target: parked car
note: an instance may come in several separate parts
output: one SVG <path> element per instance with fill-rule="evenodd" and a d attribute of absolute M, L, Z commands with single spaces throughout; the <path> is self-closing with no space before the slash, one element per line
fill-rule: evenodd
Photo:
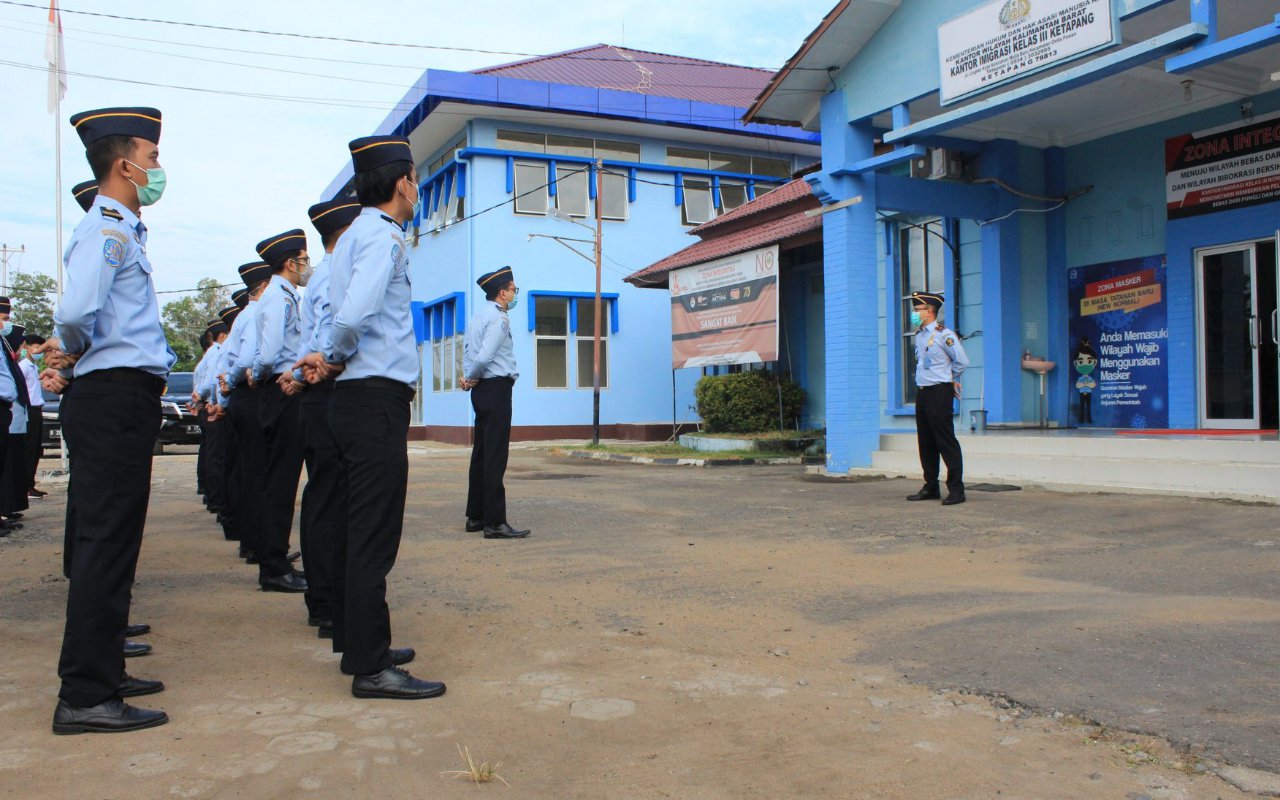
<path fill-rule="evenodd" d="M 162 409 L 162 421 L 155 450 L 156 455 L 161 453 L 164 445 L 200 444 L 202 432 L 196 415 L 189 411 L 187 407 L 193 389 L 193 372 L 175 372 L 169 374 L 165 392 L 161 397 Z"/>
<path fill-rule="evenodd" d="M 165 445 L 199 444 L 201 440 L 201 430 L 196 417 L 187 408 L 193 384 L 193 374 L 189 372 L 170 373 L 164 396 L 161 397 L 161 426 L 155 447 L 155 454 L 161 453 Z M 45 423 L 42 444 L 44 448 L 56 449 L 60 447 L 61 436 L 60 407 L 61 396 L 44 391 L 45 402 L 43 413 Z"/>

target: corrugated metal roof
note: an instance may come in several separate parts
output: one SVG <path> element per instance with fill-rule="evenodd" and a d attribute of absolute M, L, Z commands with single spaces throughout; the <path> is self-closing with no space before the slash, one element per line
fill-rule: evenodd
<path fill-rule="evenodd" d="M 821 216 L 809 217 L 805 212 L 821 206 L 806 180 L 798 179 L 721 217 L 692 229 L 689 233 L 704 236 L 702 240 L 628 276 L 625 280 L 641 287 L 665 284 L 670 271 L 710 261 L 803 236 L 817 234 L 822 226 Z M 750 225 L 750 218 L 759 215 L 767 215 L 762 221 Z M 745 221 L 745 227 L 729 225 L 735 220 Z"/>
<path fill-rule="evenodd" d="M 474 74 L 493 75 L 604 89 L 611 89 L 744 108 L 749 107 L 774 75 L 771 71 L 667 54 L 656 53 L 603 44 L 597 44 L 560 53 L 477 70 Z"/>

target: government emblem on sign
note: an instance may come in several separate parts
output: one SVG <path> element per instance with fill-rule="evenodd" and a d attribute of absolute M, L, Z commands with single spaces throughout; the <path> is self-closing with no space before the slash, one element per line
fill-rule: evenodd
<path fill-rule="evenodd" d="M 1028 17 L 1031 12 L 1031 5 L 1030 0 L 1007 0 L 999 12 L 999 20 L 1003 28 L 1009 28 L 1017 24 Z"/>

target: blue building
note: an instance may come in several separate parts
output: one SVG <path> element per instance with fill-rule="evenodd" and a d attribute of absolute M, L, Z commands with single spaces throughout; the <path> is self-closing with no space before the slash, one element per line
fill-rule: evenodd
<path fill-rule="evenodd" d="M 1275 430 L 1280 410 L 1277 350 L 1277 231 L 1280 227 L 1280 24 L 1274 3 L 1224 0 L 841 0 L 760 95 L 744 118 L 750 123 L 790 124 L 822 135 L 822 170 L 806 177 L 822 205 L 827 469 L 835 474 L 871 464 L 883 432 L 913 428 L 913 393 L 908 296 L 917 289 L 945 292 L 944 322 L 961 333 L 972 362 L 956 412 L 966 428 L 972 411 L 985 410 L 988 424 L 1071 427 L 1172 430 Z"/>
<path fill-rule="evenodd" d="M 411 227 L 415 325 L 423 369 L 415 412 L 418 435 L 439 441 L 468 442 L 472 415 L 468 395 L 457 387 L 465 325 L 482 298 L 475 278 L 502 265 L 512 265 L 521 294 L 511 317 L 521 375 L 514 392 L 513 439 L 589 437 L 592 423 L 595 270 L 592 255 L 597 193 L 596 160 L 604 160 L 600 198 L 603 221 L 601 416 L 603 437 L 665 439 L 674 423 L 691 419 L 693 376 L 671 370 L 669 301 L 664 293 L 640 289 L 622 281 L 629 273 L 688 244 L 687 231 L 787 182 L 797 168 L 818 160 L 818 134 L 791 126 L 741 122 L 745 109 L 771 79 L 769 71 L 599 45 L 469 73 L 427 70 L 375 133 L 408 136 L 417 159 L 425 210 Z M 328 187 L 326 198 L 351 193 L 349 165 Z"/>

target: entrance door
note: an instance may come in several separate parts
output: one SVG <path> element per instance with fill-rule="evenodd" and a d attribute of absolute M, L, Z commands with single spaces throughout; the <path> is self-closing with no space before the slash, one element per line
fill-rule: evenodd
<path fill-rule="evenodd" d="M 1266 241 L 1206 249 L 1197 252 L 1197 277 L 1199 305 L 1200 424 L 1206 428 L 1257 430 L 1265 422 L 1275 425 L 1278 386 L 1275 368 L 1275 350 L 1270 338 L 1270 318 L 1276 307 L 1276 242 Z"/>

